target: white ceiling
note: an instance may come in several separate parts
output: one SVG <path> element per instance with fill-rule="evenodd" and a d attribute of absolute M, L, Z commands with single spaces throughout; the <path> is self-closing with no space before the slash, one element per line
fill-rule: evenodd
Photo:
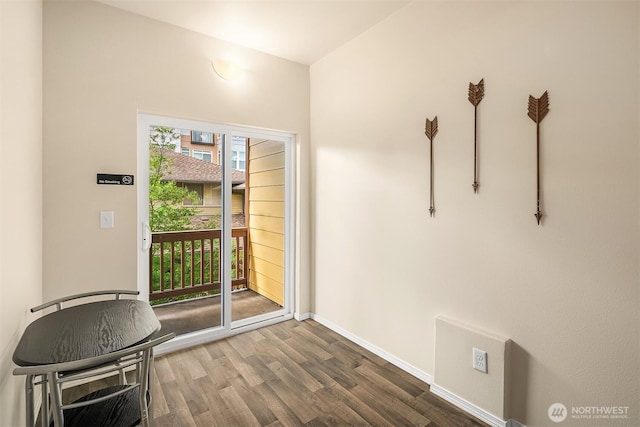
<path fill-rule="evenodd" d="M 304 64 L 311 64 L 358 35 L 410 2 L 409 0 L 97 0 L 103 3 L 131 12 L 247 47 Z"/>

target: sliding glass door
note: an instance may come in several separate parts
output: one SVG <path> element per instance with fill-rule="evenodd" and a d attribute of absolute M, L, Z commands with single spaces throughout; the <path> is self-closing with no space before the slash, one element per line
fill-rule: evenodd
<path fill-rule="evenodd" d="M 152 115 L 140 114 L 138 135 L 139 157 L 139 205 L 141 249 L 138 266 L 139 288 L 152 305 L 163 325 L 163 330 L 176 332 L 184 342 L 231 333 L 232 330 L 291 315 L 291 232 L 293 141 L 292 135 Z"/>

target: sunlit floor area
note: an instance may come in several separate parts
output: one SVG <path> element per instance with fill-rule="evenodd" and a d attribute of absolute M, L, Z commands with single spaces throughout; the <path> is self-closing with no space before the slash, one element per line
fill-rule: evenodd
<path fill-rule="evenodd" d="M 221 325 L 221 308 L 219 296 L 208 297 L 188 300 L 156 306 L 154 310 L 162 325 L 163 333 L 174 332 L 178 335 Z M 251 290 L 245 290 L 232 293 L 232 321 L 248 318 L 257 315 L 271 312 L 281 309 L 279 305 Z"/>

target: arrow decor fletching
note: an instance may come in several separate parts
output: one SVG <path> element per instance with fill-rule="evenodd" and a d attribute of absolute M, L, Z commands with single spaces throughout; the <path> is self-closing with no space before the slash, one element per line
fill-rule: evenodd
<path fill-rule="evenodd" d="M 425 134 L 429 140 L 433 140 L 438 131 L 438 122 L 437 117 L 436 115 L 432 121 L 427 118 L 426 120 L 425 129 Z"/>
<path fill-rule="evenodd" d="M 468 99 L 472 105 L 477 106 L 483 98 L 484 94 L 484 81 L 485 80 L 481 79 L 478 84 L 474 85 L 473 83 L 469 82 Z"/>
<path fill-rule="evenodd" d="M 530 95 L 528 103 L 528 115 L 534 122 L 539 124 L 542 121 L 549 111 L 549 102 L 548 93 L 546 90 L 541 97 L 537 99 Z"/>

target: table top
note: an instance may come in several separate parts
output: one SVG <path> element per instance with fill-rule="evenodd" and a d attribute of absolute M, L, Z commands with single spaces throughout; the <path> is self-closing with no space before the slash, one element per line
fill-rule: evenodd
<path fill-rule="evenodd" d="M 144 341 L 160 329 L 160 323 L 148 302 L 130 299 L 121 299 L 93 302 L 75 306 L 52 312 L 36 320 L 27 326 L 13 354 L 13 362 L 19 366 L 39 365 L 74 361 L 103 355 L 126 348 Z"/>

